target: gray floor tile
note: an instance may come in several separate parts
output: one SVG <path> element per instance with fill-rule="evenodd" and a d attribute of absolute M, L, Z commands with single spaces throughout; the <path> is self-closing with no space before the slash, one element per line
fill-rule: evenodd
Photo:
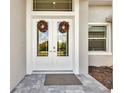
<path fill-rule="evenodd" d="M 55 86 L 52 85 L 48 86 L 44 86 L 45 76 L 45 74 L 38 75 L 36 74 L 32 74 L 34 75 L 29 75 L 25 76 L 24 80 L 21 80 L 23 81 L 19 84 L 18 85 L 15 89 L 16 90 L 10 93 L 110 93 L 110 91 L 105 87 L 93 78 L 90 75 L 86 74 L 77 75 L 78 79 L 82 82 L 83 85 L 55 85 L 57 86 L 53 85 Z"/>

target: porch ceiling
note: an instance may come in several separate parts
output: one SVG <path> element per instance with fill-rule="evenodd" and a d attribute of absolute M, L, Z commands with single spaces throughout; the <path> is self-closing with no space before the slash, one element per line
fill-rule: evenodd
<path fill-rule="evenodd" d="M 112 5 L 112 0 L 89 0 L 89 5 Z"/>

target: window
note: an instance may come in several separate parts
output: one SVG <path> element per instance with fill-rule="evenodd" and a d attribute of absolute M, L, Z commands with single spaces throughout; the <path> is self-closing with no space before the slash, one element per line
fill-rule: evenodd
<path fill-rule="evenodd" d="M 72 11 L 72 0 L 33 0 L 33 11 Z"/>
<path fill-rule="evenodd" d="M 104 52 L 111 52 L 111 33 L 110 29 L 111 27 L 109 23 L 89 23 L 88 39 L 89 49 L 90 52 L 96 52 L 94 53 L 98 52 L 96 53 L 101 52 L 99 53 Z"/>

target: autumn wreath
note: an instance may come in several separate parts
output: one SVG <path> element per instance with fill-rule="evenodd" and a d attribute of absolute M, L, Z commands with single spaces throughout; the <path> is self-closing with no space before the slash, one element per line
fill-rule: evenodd
<path fill-rule="evenodd" d="M 38 22 L 37 26 L 38 30 L 40 30 L 42 32 L 46 32 L 48 29 L 48 23 L 46 21 L 42 20 Z"/>
<path fill-rule="evenodd" d="M 65 21 L 64 21 L 60 23 L 59 26 L 59 31 L 62 33 L 68 32 L 69 30 L 69 23 Z"/>

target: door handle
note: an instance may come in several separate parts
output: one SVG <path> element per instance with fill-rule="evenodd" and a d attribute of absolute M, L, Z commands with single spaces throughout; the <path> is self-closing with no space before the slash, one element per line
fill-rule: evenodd
<path fill-rule="evenodd" d="M 48 51 L 51 52 L 57 52 L 55 51 Z"/>
<path fill-rule="evenodd" d="M 55 46 L 52 48 L 55 49 Z"/>
<path fill-rule="evenodd" d="M 52 51 L 55 52 L 57 51 Z"/>

